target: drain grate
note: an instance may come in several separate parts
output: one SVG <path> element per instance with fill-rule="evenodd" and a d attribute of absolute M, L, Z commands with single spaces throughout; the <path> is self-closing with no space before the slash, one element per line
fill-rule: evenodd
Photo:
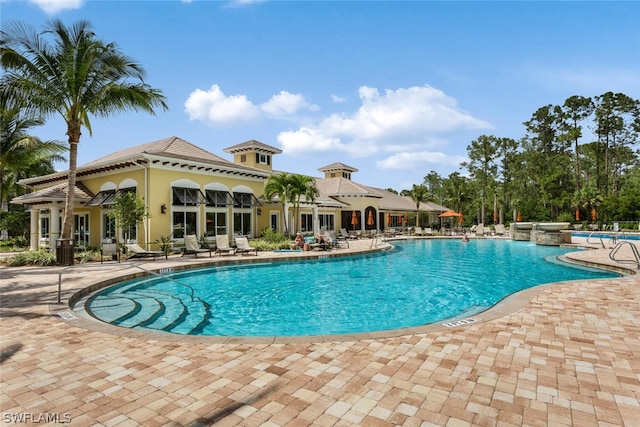
<path fill-rule="evenodd" d="M 444 323 L 443 322 L 443 326 L 448 327 L 452 327 L 461 326 L 477 322 L 480 319 L 476 318 L 464 318 L 466 319 L 461 319 L 450 322 Z"/>

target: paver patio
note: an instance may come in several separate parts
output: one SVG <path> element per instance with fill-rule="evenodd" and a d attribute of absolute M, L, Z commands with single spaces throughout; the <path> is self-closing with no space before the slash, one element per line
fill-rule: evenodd
<path fill-rule="evenodd" d="M 149 334 L 115 333 L 83 318 L 64 319 L 55 313 L 69 307 L 56 304 L 59 267 L 8 268 L 0 266 L 1 292 L 1 421 L 4 425 L 23 424 L 51 425 L 56 420 L 74 426 L 194 426 L 209 425 L 232 426 L 396 426 L 640 426 L 640 277 L 636 275 L 604 280 L 566 282 L 538 287 L 500 305 L 493 313 L 480 316 L 486 321 L 453 328 L 435 326 L 390 337 L 354 337 L 339 341 L 277 340 L 265 342 L 237 339 L 186 339 Z M 95 268 L 75 268 L 64 274 L 63 299 L 67 299 L 73 292 L 119 271 L 111 265 Z M 607 250 L 593 250 L 576 254 L 583 262 L 610 263 Z M 140 264 L 150 268 L 209 261 L 173 258 Z"/>

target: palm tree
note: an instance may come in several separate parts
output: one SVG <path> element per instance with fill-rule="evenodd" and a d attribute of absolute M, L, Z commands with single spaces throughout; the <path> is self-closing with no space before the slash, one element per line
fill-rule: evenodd
<path fill-rule="evenodd" d="M 20 113 L 20 109 L 15 107 L 9 108 L 3 104 L 0 108 L 0 194 L 1 206 L 0 210 L 7 211 L 11 190 L 19 179 L 29 177 L 29 170 L 47 168 L 53 172 L 52 162 L 64 160 L 60 153 L 66 151 L 66 146 L 56 141 L 42 141 L 38 138 L 28 134 L 30 128 L 44 124 L 42 120 L 34 118 L 25 118 Z"/>
<path fill-rule="evenodd" d="M 292 192 L 291 183 L 288 174 L 284 172 L 277 175 L 273 175 L 269 176 L 265 184 L 264 193 L 265 198 L 270 201 L 276 194 L 283 206 L 283 214 L 285 230 L 285 235 L 289 235 L 288 214 L 287 216 L 288 208 L 288 204 L 292 198 Z"/>
<path fill-rule="evenodd" d="M 141 66 L 121 52 L 115 43 L 106 43 L 96 36 L 89 21 L 83 20 L 68 28 L 59 20 L 47 21 L 41 33 L 37 33 L 31 26 L 17 22 L 1 29 L 0 62 L 5 72 L 0 81 L 0 99 L 9 101 L 11 105 L 25 105 L 27 114 L 46 118 L 56 115 L 61 115 L 66 124 L 69 149 L 68 185 L 61 238 L 68 239 L 72 236 L 74 201 L 74 191 L 76 179 L 77 152 L 83 126 L 92 135 L 90 116 L 107 117 L 114 113 L 129 110 L 144 111 L 154 114 L 154 107 L 168 108 L 160 90 L 152 88 L 144 82 L 145 72 Z M 51 43 L 46 37 L 53 37 Z"/>
<path fill-rule="evenodd" d="M 292 201 L 294 205 L 294 216 L 297 220 L 299 212 L 299 208 L 303 195 L 307 203 L 312 203 L 318 195 L 319 191 L 316 186 L 314 178 L 308 176 L 297 174 L 291 174 L 289 177 L 291 184 L 292 194 Z"/>
<path fill-rule="evenodd" d="M 430 198 L 430 193 L 428 187 L 422 184 L 419 185 L 413 184 L 411 190 L 408 191 L 408 194 L 416 205 L 416 227 L 419 227 L 419 210 L 420 204 L 429 200 Z"/>

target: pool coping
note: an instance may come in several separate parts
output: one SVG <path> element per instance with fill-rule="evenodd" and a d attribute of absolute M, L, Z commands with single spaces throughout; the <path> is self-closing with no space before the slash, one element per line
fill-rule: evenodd
<path fill-rule="evenodd" d="M 536 297 L 539 293 L 551 287 L 566 283 L 574 282 L 576 280 L 546 283 L 510 294 L 486 310 L 474 315 L 458 317 L 424 325 L 387 330 L 361 333 L 303 336 L 196 336 L 125 328 L 75 314 L 73 307 L 77 301 L 99 290 L 120 282 L 148 276 L 148 273 L 140 272 L 124 274 L 84 286 L 62 302 L 49 304 L 50 315 L 58 316 L 68 324 L 91 331 L 106 333 L 110 335 L 156 341 L 193 343 L 202 344 L 292 344 L 361 341 L 382 339 L 423 334 L 463 327 L 473 324 L 487 322 L 517 312 Z M 388 242 L 400 239 L 388 239 L 387 244 L 376 248 L 347 252 L 298 254 L 286 257 L 246 257 L 197 263 L 186 263 L 171 267 L 173 272 L 204 267 L 271 262 L 285 262 L 303 260 L 323 259 L 381 253 L 391 250 L 395 247 Z M 636 274 L 635 270 L 612 264 L 584 260 L 569 255 L 579 251 L 566 253 L 564 262 L 612 271 L 625 276 L 632 276 Z M 577 249 L 594 249 L 578 245 L 572 245 Z M 594 280 L 620 280 L 620 277 Z M 164 267 L 160 267 L 149 271 L 159 272 Z"/>

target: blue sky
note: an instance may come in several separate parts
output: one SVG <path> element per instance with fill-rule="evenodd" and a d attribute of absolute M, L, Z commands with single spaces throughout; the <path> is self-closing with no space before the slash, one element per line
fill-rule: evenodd
<path fill-rule="evenodd" d="M 147 82 L 167 95 L 170 110 L 153 115 L 132 112 L 107 119 L 92 118 L 93 136 L 85 132 L 79 148 L 79 165 L 126 147 L 176 135 L 231 161 L 223 148 L 254 138 L 285 151 L 274 158 L 274 169 L 321 176 L 317 169 L 338 160 L 360 170 L 351 177 L 362 184 L 400 190 L 422 182 L 424 176 L 433 170 L 445 177 L 459 169 L 471 141 L 484 134 L 520 139 L 524 134 L 524 123 L 544 104 L 561 104 L 571 95 L 596 96 L 611 90 L 640 99 L 640 2 L 448 1 L 375 2 L 363 1 L 180 1 L 0 0 L 1 22 L 21 20 L 40 29 L 49 18 L 59 18 L 69 25 L 83 18 L 92 22 L 96 33 L 106 41 L 116 42 L 124 53 L 141 63 L 148 73 Z M 41 138 L 65 140 L 65 125 L 55 116 L 44 126 L 32 131 Z"/>

